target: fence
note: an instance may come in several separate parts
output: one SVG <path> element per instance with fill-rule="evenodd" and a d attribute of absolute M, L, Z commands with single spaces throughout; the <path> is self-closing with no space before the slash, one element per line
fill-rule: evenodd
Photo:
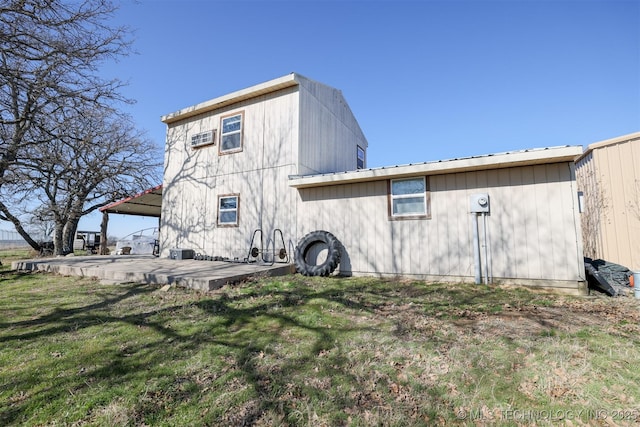
<path fill-rule="evenodd" d="M 26 241 L 22 238 L 18 232 L 9 230 L 0 230 L 0 249 L 4 249 L 23 248 L 29 246 Z"/>

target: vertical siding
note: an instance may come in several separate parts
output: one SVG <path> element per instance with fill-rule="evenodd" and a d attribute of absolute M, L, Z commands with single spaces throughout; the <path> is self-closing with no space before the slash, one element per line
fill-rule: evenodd
<path fill-rule="evenodd" d="M 640 251 L 636 250 L 635 242 L 640 241 L 640 137 L 636 134 L 627 139 L 602 145 L 595 144 L 591 152 L 577 163 L 576 170 L 579 189 L 584 192 L 586 208 L 582 216 L 584 234 L 585 255 L 595 258 L 600 258 L 627 266 L 632 269 L 640 269 Z"/>
<path fill-rule="evenodd" d="M 514 280 L 563 281 L 575 284 L 585 279 L 580 269 L 581 263 L 580 227 L 578 223 L 575 192 L 571 166 L 567 163 L 556 164 L 430 176 L 431 202 L 431 219 L 396 221 L 389 221 L 387 213 L 387 181 L 381 181 L 301 189 L 298 210 L 298 237 L 317 229 L 322 229 L 335 233 L 345 247 L 352 273 L 359 274 L 415 275 L 439 277 L 445 280 L 474 280 L 473 227 L 469 210 L 470 196 L 476 193 L 489 193 L 492 212 L 487 218 L 488 248 L 491 273 L 495 280 Z M 482 240 L 483 224 L 480 216 L 480 234 Z"/>
<path fill-rule="evenodd" d="M 288 241 L 292 241 L 294 212 L 289 208 L 294 202 L 295 190 L 287 186 L 288 176 L 296 173 L 298 122 L 298 93 L 294 87 L 266 95 L 190 119 L 171 126 L 167 133 L 163 190 L 163 206 L 161 232 L 162 255 L 166 256 L 171 247 L 189 248 L 206 255 L 244 258 L 247 254 L 252 233 L 255 229 L 262 228 L 265 233 L 265 244 L 269 243 L 274 228 L 280 228 Z M 241 111 L 244 115 L 242 151 L 223 155 L 218 153 L 220 117 Z M 218 196 L 227 194 L 240 194 L 239 227 L 218 227 L 217 222 Z M 194 150 L 190 145 L 190 135 L 195 132 L 212 128 L 218 129 L 218 141 L 213 145 Z"/>
<path fill-rule="evenodd" d="M 640 145 L 640 138 L 633 143 L 627 143 L 611 145 L 594 150 L 594 157 L 597 161 L 596 166 L 602 181 L 603 190 L 609 199 L 606 219 L 603 229 L 603 252 L 608 260 L 620 263 L 633 268 L 640 267 L 640 258 L 635 254 L 631 244 L 634 235 L 640 237 L 638 232 L 637 181 L 640 177 L 636 171 L 635 162 L 640 161 L 640 156 L 632 150 L 634 145 Z"/>
<path fill-rule="evenodd" d="M 593 159 L 593 153 L 590 153 L 576 164 L 576 178 L 578 190 L 583 192 L 583 210 L 581 214 L 581 221 L 583 232 L 583 238 L 584 252 L 585 256 L 595 259 L 600 258 L 606 258 L 603 251 L 603 228 L 605 223 L 607 212 L 607 202 L 599 179 L 598 178 L 595 166 L 596 162 Z"/>
<path fill-rule="evenodd" d="M 306 79 L 300 78 L 300 137 L 298 174 L 302 175 L 352 170 L 356 169 L 356 148 L 359 144 L 366 151 L 368 144 L 355 118 L 339 90 Z"/>

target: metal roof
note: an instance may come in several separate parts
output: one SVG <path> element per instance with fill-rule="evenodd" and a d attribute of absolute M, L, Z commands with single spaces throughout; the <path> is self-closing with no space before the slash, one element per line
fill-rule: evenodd
<path fill-rule="evenodd" d="M 582 146 L 561 146 L 517 151 L 460 158 L 403 165 L 364 169 L 342 172 L 300 176 L 289 176 L 289 186 L 296 188 L 304 188 L 372 181 L 413 176 L 436 175 L 452 173 L 494 169 L 541 164 L 545 164 L 561 162 L 573 162 L 575 158 L 582 154 Z"/>
<path fill-rule="evenodd" d="M 148 189 L 140 193 L 112 203 L 99 209 L 102 212 L 154 217 L 161 217 L 162 189 L 162 185 L 158 185 L 158 186 Z"/>

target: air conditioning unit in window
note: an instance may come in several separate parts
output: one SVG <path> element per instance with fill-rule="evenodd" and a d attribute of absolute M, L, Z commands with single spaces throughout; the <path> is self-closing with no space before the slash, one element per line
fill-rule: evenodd
<path fill-rule="evenodd" d="M 191 145 L 193 148 L 208 145 L 214 144 L 215 140 L 216 130 L 214 129 L 207 131 L 198 133 L 191 136 Z"/>

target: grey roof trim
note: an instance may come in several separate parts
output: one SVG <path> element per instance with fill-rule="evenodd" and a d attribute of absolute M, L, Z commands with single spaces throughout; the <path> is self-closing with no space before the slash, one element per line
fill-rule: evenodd
<path fill-rule="evenodd" d="M 564 162 L 571 162 L 582 153 L 582 146 L 562 146 L 501 153 L 455 159 L 426 162 L 414 164 L 402 165 L 314 175 L 298 176 L 290 176 L 289 186 L 296 188 L 305 188 L 354 183 L 423 175 L 436 175 L 452 173 L 494 169 L 541 164 Z"/>

